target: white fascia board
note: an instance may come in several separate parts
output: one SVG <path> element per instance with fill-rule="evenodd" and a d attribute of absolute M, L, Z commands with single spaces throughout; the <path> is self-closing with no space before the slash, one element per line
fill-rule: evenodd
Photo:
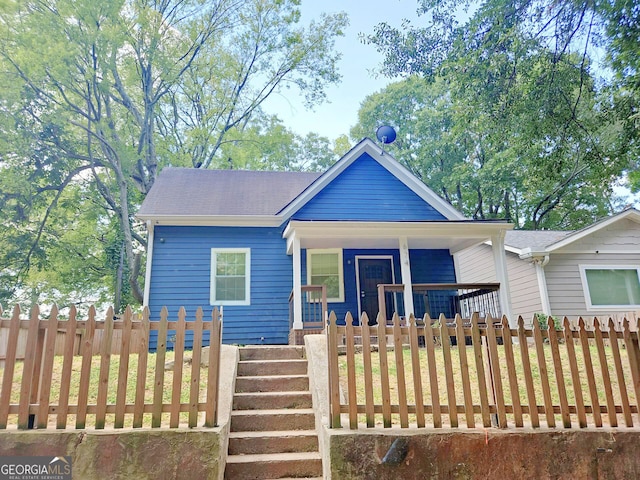
<path fill-rule="evenodd" d="M 364 153 L 366 153 L 426 202 L 449 220 L 465 220 L 464 216 L 450 204 L 441 198 L 408 170 L 369 138 L 365 138 L 354 147 L 304 191 L 291 203 L 277 214 L 285 219 L 291 216 L 331 182 L 343 171 Z"/>
<path fill-rule="evenodd" d="M 478 223 L 449 221 L 435 222 L 343 222 L 321 221 L 299 221 L 291 220 L 283 233 L 283 237 L 287 238 L 295 232 L 298 238 L 350 238 L 354 237 L 365 238 L 396 238 L 400 236 L 407 237 L 444 237 L 469 238 L 490 237 L 501 231 L 513 229 L 513 224 L 500 222 Z"/>
<path fill-rule="evenodd" d="M 574 233 L 555 243 L 548 245 L 544 250 L 544 252 L 548 253 L 571 244 L 609 226 L 623 219 L 628 219 L 640 223 L 640 211 L 633 209 L 628 209 L 618 214 L 597 222 L 591 226 L 585 228 Z"/>
<path fill-rule="evenodd" d="M 518 248 L 511 246 L 505 244 L 504 249 L 508 252 L 513 253 L 517 255 L 521 255 L 523 251 L 523 249 Z M 491 240 L 489 240 L 484 242 L 483 243 L 489 246 L 493 246 Z"/>
<path fill-rule="evenodd" d="M 150 221 L 155 225 L 184 226 L 232 226 L 255 227 L 277 227 L 282 225 L 283 221 L 280 217 L 271 215 L 257 216 L 230 215 L 218 216 L 161 215 L 155 216 L 138 216 L 142 220 Z"/>

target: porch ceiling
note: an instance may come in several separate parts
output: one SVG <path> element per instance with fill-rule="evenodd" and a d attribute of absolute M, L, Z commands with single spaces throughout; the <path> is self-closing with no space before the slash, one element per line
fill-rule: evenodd
<path fill-rule="evenodd" d="M 497 235 L 504 235 L 504 231 L 513 229 L 513 224 L 502 222 L 452 221 L 436 222 L 346 222 L 316 221 L 299 221 L 291 220 L 282 235 L 287 241 L 287 253 L 292 253 L 294 239 L 298 239 L 302 248 L 361 248 L 365 249 L 398 248 L 400 239 L 406 237 L 409 249 L 447 249 L 452 253 L 486 241 Z"/>

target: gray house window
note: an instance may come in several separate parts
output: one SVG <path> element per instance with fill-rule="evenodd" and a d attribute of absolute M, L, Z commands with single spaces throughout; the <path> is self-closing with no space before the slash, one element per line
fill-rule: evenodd
<path fill-rule="evenodd" d="M 627 309 L 631 307 L 640 307 L 640 276 L 638 267 L 602 266 L 580 266 L 582 281 L 587 307 L 591 309 L 600 309 L 604 308 L 615 309 Z"/>

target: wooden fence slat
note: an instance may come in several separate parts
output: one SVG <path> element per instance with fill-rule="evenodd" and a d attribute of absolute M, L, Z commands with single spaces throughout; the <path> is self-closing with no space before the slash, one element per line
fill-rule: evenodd
<path fill-rule="evenodd" d="M 638 349 L 638 343 L 633 341 L 629 322 L 626 318 L 623 325 L 623 332 L 626 350 L 627 350 L 629 364 L 632 377 L 633 387 L 635 395 L 636 407 L 640 407 L 640 370 L 638 366 L 638 357 L 640 353 Z M 636 330 L 635 334 L 637 337 L 638 333 Z"/>
<path fill-rule="evenodd" d="M 365 402 L 365 406 L 366 422 L 367 428 L 373 428 L 375 424 L 374 396 L 373 391 L 372 365 L 371 354 L 371 332 L 369 324 L 369 319 L 367 313 L 363 312 L 361 319 L 362 343 L 363 358 L 364 378 Z"/>
<path fill-rule="evenodd" d="M 197 308 L 194 324 L 193 337 L 192 364 L 189 398 L 189 409 L 188 424 L 190 428 L 196 427 L 198 418 L 198 408 L 200 389 L 200 374 L 202 361 L 202 342 L 203 320 L 203 312 L 201 307 Z"/>
<path fill-rule="evenodd" d="M 555 419 L 548 375 L 547 366 L 544 353 L 544 344 L 542 332 L 538 321 L 534 319 L 533 324 L 533 328 L 539 371 L 541 385 L 543 392 L 543 396 L 545 407 L 545 412 L 547 424 L 549 428 L 555 427 Z"/>
<path fill-rule="evenodd" d="M 110 307 L 107 312 L 102 333 L 102 344 L 99 378 L 98 392 L 96 406 L 96 412 L 95 429 L 104 429 L 106 420 L 106 409 L 109 381 L 111 353 L 112 339 L 113 338 L 114 310 Z"/>
<path fill-rule="evenodd" d="M 564 428 L 571 428 L 571 420 L 568 403 L 566 388 L 559 349 L 559 344 L 554 320 L 550 315 L 548 318 L 548 334 L 553 363 L 556 382 L 560 404 L 561 416 Z"/>
<path fill-rule="evenodd" d="M 56 424 L 56 429 L 65 429 L 67 424 L 69 396 L 76 336 L 77 322 L 77 311 L 75 305 L 70 306 L 69 319 L 63 324 L 65 333 L 64 339 L 63 356 L 63 364 L 60 382 L 60 393 L 58 401 L 58 408 Z"/>
<path fill-rule="evenodd" d="M 168 311 L 166 307 L 163 307 L 160 314 L 160 320 L 157 329 L 156 360 L 154 382 L 153 408 L 152 417 L 152 428 L 157 428 L 161 426 L 162 418 L 162 411 L 164 387 L 164 368 L 166 357 L 168 326 Z"/>
<path fill-rule="evenodd" d="M 350 429 L 358 429 L 357 404 L 356 375 L 355 358 L 355 338 L 353 324 L 353 319 L 351 313 L 347 312 L 345 319 L 345 335 L 346 351 L 347 373 L 347 386 L 349 423 Z"/>
<path fill-rule="evenodd" d="M 509 322 L 506 316 L 502 316 L 502 336 L 505 354 L 505 361 L 509 380 L 509 384 L 514 417 L 514 422 L 516 427 L 522 427 L 523 425 L 522 409 L 521 404 L 519 387 L 517 375 L 515 367 L 515 357 L 513 347 L 512 335 Z"/>
<path fill-rule="evenodd" d="M 76 429 L 84 429 L 86 424 L 87 407 L 91 368 L 94 336 L 96 328 L 96 324 L 95 317 L 96 313 L 95 308 L 91 306 L 88 313 L 88 318 L 85 324 L 85 331 L 83 336 L 82 351 L 82 360 L 78 394 L 78 406 L 76 416 Z"/>
<path fill-rule="evenodd" d="M 54 304 L 52 308 L 46 330 L 43 358 L 38 395 L 38 412 L 36 416 L 38 429 L 47 429 L 51 389 L 55 349 L 58 327 L 58 307 Z"/>
<path fill-rule="evenodd" d="M 339 383 L 338 355 L 337 340 L 337 319 L 335 313 L 332 311 L 329 317 L 329 321 L 327 329 L 328 341 L 328 350 L 329 360 L 328 364 L 329 372 L 329 387 L 331 416 L 331 428 L 341 428 L 340 400 Z"/>
<path fill-rule="evenodd" d="M 498 356 L 496 333 L 496 327 L 494 323 L 493 318 L 489 315 L 486 320 L 487 328 L 487 339 L 491 369 L 491 373 L 495 395 L 498 421 L 498 426 L 501 428 L 507 428 L 506 409 L 504 398 L 504 393 L 502 383 L 499 354 Z"/>
<path fill-rule="evenodd" d="M 579 335 L 588 384 L 591 402 L 593 419 L 596 427 L 602 427 L 601 409 L 598 394 L 598 390 L 595 381 L 595 376 L 592 357 L 590 351 L 588 334 L 584 320 L 580 317 L 578 322 L 579 328 Z"/>
<path fill-rule="evenodd" d="M 377 317 L 378 327 L 379 358 L 381 379 L 382 400 L 383 422 L 384 428 L 391 428 L 392 424 L 391 412 L 390 389 L 390 382 L 389 378 L 387 348 L 386 325 L 386 314 L 379 312 Z"/>
<path fill-rule="evenodd" d="M 170 421 L 170 428 L 177 428 L 179 425 L 179 420 L 183 374 L 183 367 L 185 344 L 186 318 L 186 311 L 184 307 L 180 307 L 178 314 L 178 324 L 175 332 L 175 341 L 173 346 L 174 352 L 174 364 L 172 386 Z"/>
<path fill-rule="evenodd" d="M 411 313 L 409 320 L 409 338 L 412 366 L 413 381 L 416 412 L 416 421 L 418 428 L 425 427 L 424 405 L 422 381 L 420 367 L 420 355 L 417 326 L 415 316 Z"/>
<path fill-rule="evenodd" d="M 472 342 L 474 351 L 475 363 L 477 374 L 477 378 L 479 389 L 480 402 L 482 421 L 485 428 L 491 427 L 491 417 L 489 405 L 487 386 L 487 380 L 485 374 L 482 341 L 479 325 L 479 316 L 477 312 L 474 312 L 471 319 L 471 324 Z"/>
<path fill-rule="evenodd" d="M 396 375 L 398 394 L 400 420 L 401 428 L 408 428 L 409 424 L 408 417 L 408 409 L 406 383 L 402 335 L 401 320 L 397 313 L 395 313 L 393 319 L 393 327 L 394 349 L 396 368 Z"/>
<path fill-rule="evenodd" d="M 633 425 L 632 415 L 629 400 L 621 358 L 616 328 L 613 319 L 609 318 L 609 336 L 612 354 L 617 377 L 624 419 L 626 427 L 632 427 Z"/>
<path fill-rule="evenodd" d="M 212 320 L 210 326 L 210 336 L 209 343 L 210 347 L 209 354 L 209 367 L 207 381 L 207 386 L 205 416 L 205 427 L 212 427 L 217 426 L 218 422 L 217 414 L 218 410 L 220 367 L 222 332 L 222 321 L 220 313 L 216 306 L 212 312 Z"/>
<path fill-rule="evenodd" d="M 448 410 L 450 422 L 450 427 L 454 428 L 458 427 L 457 402 L 456 403 L 455 383 L 453 375 L 451 351 L 449 330 L 446 321 L 446 319 L 442 313 L 439 318 L 442 347 L 443 360 L 444 364 L 446 383 L 447 392 Z"/>
<path fill-rule="evenodd" d="M 119 365 L 116 398 L 116 407 L 114 424 L 114 428 L 124 428 L 124 423 L 125 409 L 126 401 L 128 378 L 130 354 L 130 346 L 132 327 L 132 319 L 133 313 L 130 306 L 127 306 L 123 316 L 123 327 L 119 352 Z"/>
<path fill-rule="evenodd" d="M 150 312 L 147 306 L 143 310 L 140 321 L 141 329 L 141 333 L 138 340 L 138 362 L 136 376 L 136 382 L 133 421 L 133 428 L 141 428 L 143 424 L 145 396 L 146 388 L 146 381 L 148 361 L 148 346 L 150 330 L 149 319 Z"/>
<path fill-rule="evenodd" d="M 600 368 L 604 385 L 610 386 L 611 384 L 610 375 L 608 367 L 602 332 L 600 323 L 598 319 L 594 317 L 594 331 L 595 341 L 598 353 Z M 607 406 L 607 411 L 610 427 L 617 427 L 617 417 L 615 409 L 615 404 L 612 389 L 610 388 L 605 388 L 605 395 Z"/>
<path fill-rule="evenodd" d="M 39 356 L 36 350 L 38 348 L 39 326 L 39 307 L 35 304 L 31 310 L 26 347 L 26 354 L 23 366 L 23 371 L 20 394 L 18 417 L 18 429 L 27 429 L 29 426 L 29 410 L 32 392 L 35 364 Z"/>
<path fill-rule="evenodd" d="M 470 379 L 468 362 L 466 348 L 466 337 L 465 337 L 463 321 L 460 315 L 456 313 L 455 322 L 457 346 L 461 371 L 463 394 L 465 410 L 465 420 L 468 428 L 475 428 L 475 417 L 474 413 Z"/>
<path fill-rule="evenodd" d="M 442 426 L 441 410 L 439 396 L 439 391 L 437 369 L 435 354 L 435 336 L 436 334 L 433 329 L 431 319 L 429 315 L 425 314 L 424 318 L 425 330 L 425 342 L 427 353 L 427 365 L 429 376 L 429 382 L 432 406 L 433 412 L 432 412 L 434 428 L 441 428 Z"/>
<path fill-rule="evenodd" d="M 518 319 L 518 336 L 523 367 L 523 372 L 527 394 L 527 398 L 529 409 L 530 420 L 533 428 L 537 428 L 540 426 L 539 421 L 539 416 L 536 395 L 533 380 L 528 347 L 528 340 L 525 334 L 524 324 L 524 320 L 521 315 Z"/>
<path fill-rule="evenodd" d="M 2 383 L 0 394 L 0 429 L 6 429 L 8 421 L 9 407 L 11 403 L 11 393 L 13 389 L 13 382 L 15 370 L 17 347 L 20 329 L 20 309 L 19 305 L 15 305 L 10 322 L 9 329 L 8 339 Z"/>
<path fill-rule="evenodd" d="M 580 377 L 580 373 L 578 368 L 574 342 L 573 332 L 569 321 L 567 317 L 564 317 L 563 323 L 565 344 L 570 368 L 578 421 L 580 428 L 587 428 L 587 421 Z"/>

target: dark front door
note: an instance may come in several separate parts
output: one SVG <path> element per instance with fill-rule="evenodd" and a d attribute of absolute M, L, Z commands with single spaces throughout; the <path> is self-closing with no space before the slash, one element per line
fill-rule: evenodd
<path fill-rule="evenodd" d="M 393 283 L 392 268 L 392 260 L 389 258 L 358 258 L 358 269 L 360 293 L 360 314 L 366 312 L 370 320 L 370 323 L 374 323 L 378 313 L 378 297 L 377 288 L 378 284 L 389 284 Z M 393 305 L 387 305 L 387 310 L 393 309 Z"/>

